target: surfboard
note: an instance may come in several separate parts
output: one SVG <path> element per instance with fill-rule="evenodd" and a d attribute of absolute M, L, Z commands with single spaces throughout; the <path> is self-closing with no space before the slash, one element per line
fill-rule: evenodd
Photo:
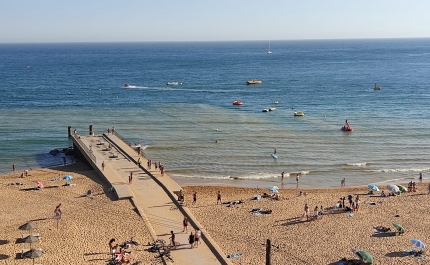
<path fill-rule="evenodd" d="M 277 159 L 278 158 L 276 154 L 275 155 L 274 153 L 270 155 L 275 159 Z"/>

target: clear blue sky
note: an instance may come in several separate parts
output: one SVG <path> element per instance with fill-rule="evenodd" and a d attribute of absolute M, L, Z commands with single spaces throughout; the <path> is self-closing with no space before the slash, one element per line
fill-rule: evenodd
<path fill-rule="evenodd" d="M 104 0 L 74 0 L 70 1 L 54 0 L 0 0 L 0 43 L 33 42 L 92 42 L 143 41 L 204 41 L 326 39 L 375 38 L 399 38 L 430 37 L 430 0 L 401 1 L 397 0 L 249 0 Z"/>

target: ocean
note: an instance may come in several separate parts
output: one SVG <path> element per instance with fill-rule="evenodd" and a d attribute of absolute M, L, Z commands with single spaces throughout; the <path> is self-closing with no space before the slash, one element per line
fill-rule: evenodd
<path fill-rule="evenodd" d="M 62 164 L 61 155 L 51 156 L 49 150 L 71 146 L 66 127 L 71 126 L 81 134 L 89 134 L 89 125 L 93 125 L 96 133 L 101 133 L 112 127 L 131 143 L 144 142 L 146 158 L 164 163 L 168 175 L 180 183 L 188 183 L 264 185 L 279 184 L 281 172 L 285 172 L 285 187 L 295 185 L 295 174 L 301 174 L 300 183 L 301 187 L 339 187 L 341 179 L 346 178 L 346 185 L 358 185 L 408 182 L 422 171 L 425 181 L 430 173 L 430 121 L 429 117 L 430 85 L 428 78 L 430 70 L 430 39 L 365 39 L 351 40 L 270 41 L 272 54 L 267 54 L 268 41 L 224 42 L 75 43 L 53 44 L 0 44 L 0 174 L 12 172 L 12 164 L 16 163 L 18 171 Z M 353 129 L 352 133 L 340 131 L 346 119 Z M 246 81 L 252 79 L 262 80 L 262 85 L 247 85 Z M 294 111 L 304 111 L 305 117 L 294 117 Z M 243 101 L 242 107 L 231 104 L 235 100 Z M 169 81 L 181 82 L 183 85 L 166 85 Z M 276 111 L 262 112 L 262 108 L 276 108 Z M 275 148 L 278 159 L 270 157 Z M 382 90 L 373 90 L 376 82 Z"/>

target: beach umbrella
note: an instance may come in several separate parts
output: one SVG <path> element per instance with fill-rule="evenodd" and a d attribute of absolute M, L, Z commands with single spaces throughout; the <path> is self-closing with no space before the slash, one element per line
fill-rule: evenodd
<path fill-rule="evenodd" d="M 394 193 L 396 193 L 400 191 L 399 187 L 398 187 L 395 185 L 387 185 L 387 189 Z"/>
<path fill-rule="evenodd" d="M 366 251 L 363 250 L 357 251 L 354 249 L 352 249 L 352 251 L 360 260 L 365 262 L 373 264 L 374 260 L 371 254 Z"/>
<path fill-rule="evenodd" d="M 273 188 L 270 188 L 269 191 L 273 193 L 278 193 L 278 190 Z"/>
<path fill-rule="evenodd" d="M 25 223 L 25 224 L 20 226 L 19 229 L 22 230 L 28 230 L 35 229 L 37 228 L 37 224 L 36 224 L 32 222 L 27 222 L 29 223 Z"/>
<path fill-rule="evenodd" d="M 63 177 L 64 178 L 62 179 L 67 181 L 72 179 L 74 177 L 70 175 L 67 175 Z"/>
<path fill-rule="evenodd" d="M 425 248 L 425 244 L 421 241 L 417 239 L 411 239 L 410 241 L 416 246 L 420 248 Z"/>
<path fill-rule="evenodd" d="M 373 190 L 376 191 L 380 191 L 378 187 L 377 186 L 372 184 L 368 184 L 368 187 Z"/>
<path fill-rule="evenodd" d="M 24 253 L 23 252 L 23 257 L 28 258 L 29 258 L 33 259 L 33 265 L 34 263 L 34 259 L 40 257 L 43 255 L 43 251 L 40 249 L 33 249 L 33 248 L 28 251 Z"/>
<path fill-rule="evenodd" d="M 38 181 L 36 181 L 36 185 L 40 188 L 42 189 L 44 186 L 42 182 Z"/>
<path fill-rule="evenodd" d="M 407 190 L 404 186 L 400 185 L 397 185 L 397 186 L 401 192 L 406 192 Z"/>
<path fill-rule="evenodd" d="M 362 258 L 363 261 L 371 264 L 375 261 L 374 260 L 371 254 L 366 251 L 362 250 L 361 250 L 359 251 L 358 252 L 358 253 Z"/>
<path fill-rule="evenodd" d="M 32 235 L 28 235 L 30 236 L 25 237 L 23 241 L 23 242 L 28 243 L 30 243 L 30 247 L 31 249 L 31 245 L 32 243 L 36 243 L 40 242 L 40 238 Z"/>
<path fill-rule="evenodd" d="M 403 227 L 399 224 L 395 223 L 393 223 L 393 226 L 397 229 L 399 233 L 404 233 L 405 231 Z"/>

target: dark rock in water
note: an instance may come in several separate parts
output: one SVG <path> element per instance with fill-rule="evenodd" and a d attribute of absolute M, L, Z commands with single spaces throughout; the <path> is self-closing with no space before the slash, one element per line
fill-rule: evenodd
<path fill-rule="evenodd" d="M 49 152 L 49 153 L 54 156 L 58 154 L 60 151 L 58 149 L 54 149 Z"/>
<path fill-rule="evenodd" d="M 74 153 L 74 148 L 71 146 L 67 148 L 63 148 L 63 153 L 64 151 L 65 155 L 73 155 Z"/>

